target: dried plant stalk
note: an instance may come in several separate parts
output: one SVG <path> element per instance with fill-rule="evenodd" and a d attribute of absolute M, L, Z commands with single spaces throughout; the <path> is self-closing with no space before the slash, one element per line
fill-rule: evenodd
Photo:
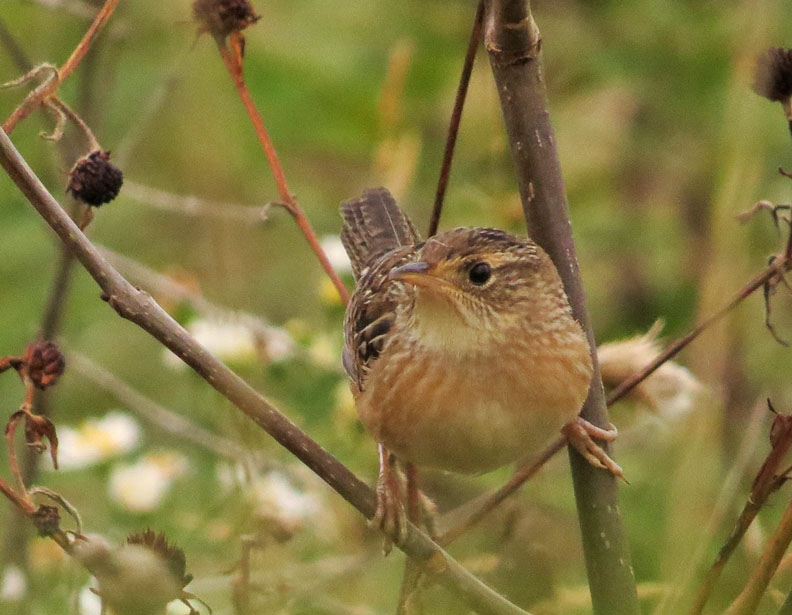
<path fill-rule="evenodd" d="M 586 310 L 553 130 L 550 123 L 541 64 L 540 37 L 527 0 L 489 0 L 485 22 L 485 40 L 500 99 L 516 169 L 522 203 L 532 237 L 547 251 L 558 269 L 575 316 L 587 332 L 594 362 L 595 371 L 588 398 L 580 415 L 596 425 L 605 426 L 609 423 L 596 355 L 596 346 Z M 619 511 L 616 479 L 605 471 L 593 468 L 575 452 L 570 452 L 574 484 L 590 588 L 595 614 L 610 615 L 637 615 L 639 608 L 630 555 Z"/>

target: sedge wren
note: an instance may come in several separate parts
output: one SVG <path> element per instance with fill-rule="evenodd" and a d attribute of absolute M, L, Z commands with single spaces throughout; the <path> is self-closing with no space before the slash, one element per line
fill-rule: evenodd
<path fill-rule="evenodd" d="M 535 243 L 492 228 L 458 228 L 440 233 L 423 242 L 414 226 L 385 188 L 374 188 L 340 206 L 344 222 L 341 238 L 350 258 L 357 285 L 346 312 L 343 364 L 350 378 L 359 418 L 380 445 L 380 473 L 377 512 L 373 521 L 397 538 L 406 528 L 401 500 L 404 493 L 393 476 L 386 449 L 402 462 L 462 473 L 483 473 L 535 453 L 561 430 L 591 463 L 621 475 L 621 470 L 589 436 L 612 440 L 616 431 L 600 429 L 578 417 L 592 379 L 592 361 L 586 335 L 574 318 L 557 271 L 548 255 Z"/>

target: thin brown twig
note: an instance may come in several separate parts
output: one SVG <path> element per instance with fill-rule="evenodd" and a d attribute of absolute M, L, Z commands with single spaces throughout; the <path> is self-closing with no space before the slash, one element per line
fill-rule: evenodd
<path fill-rule="evenodd" d="M 531 478 L 557 453 L 564 449 L 567 441 L 563 436 L 557 439 L 536 457 L 518 469 L 506 483 L 483 500 L 476 510 L 456 525 L 447 530 L 439 537 L 437 542 L 443 546 L 447 546 L 476 525 L 506 499 L 518 490 L 525 482 Z M 449 515 L 454 516 L 453 510 Z"/>
<path fill-rule="evenodd" d="M 0 129 L 0 164 L 32 205 L 72 252 L 101 288 L 108 303 L 120 316 L 136 324 L 171 350 L 214 388 L 300 460 L 365 516 L 372 519 L 376 506 L 375 493 L 345 466 L 301 430 L 248 384 L 204 348 L 161 308 L 150 296 L 134 287 L 113 268 L 79 229 L 41 182 L 16 149 L 6 133 Z M 411 557 L 422 563 L 430 573 L 483 615 L 526 615 L 525 611 L 505 599 L 472 575 L 423 532 L 412 524 L 408 524 L 408 537 L 399 547 Z"/>
<path fill-rule="evenodd" d="M 758 513 L 769 497 L 775 491 L 787 480 L 786 472 L 779 472 L 780 465 L 792 444 L 792 416 L 776 414 L 770 431 L 772 447 L 755 478 L 745 505 L 727 540 L 719 551 L 714 562 L 707 573 L 694 599 L 690 615 L 700 615 L 722 571 Z M 773 410 L 768 398 L 768 406 Z"/>
<path fill-rule="evenodd" d="M 726 305 L 702 321 L 687 334 L 670 345 L 651 362 L 643 368 L 626 379 L 608 395 L 607 402 L 609 406 L 621 399 L 652 374 L 663 364 L 673 358 L 703 332 L 716 323 L 755 291 L 762 287 L 780 273 L 788 271 L 792 265 L 792 261 L 785 251 L 783 256 L 777 257 L 770 266 L 758 274 L 741 288 Z"/>
<path fill-rule="evenodd" d="M 475 59 L 476 53 L 481 42 L 484 11 L 484 0 L 479 0 L 476 11 L 462 70 L 449 125 L 442 163 L 432 212 L 429 225 L 428 236 L 433 236 L 437 232 L 442 211 L 445 193 L 449 182 L 455 146 L 463 109 Z"/>
<path fill-rule="evenodd" d="M 26 98 L 21 105 L 15 109 L 3 124 L 3 130 L 7 133 L 11 133 L 18 123 L 26 118 L 35 109 L 55 93 L 60 86 L 71 74 L 76 68 L 89 50 L 94 41 L 112 15 L 119 0 L 107 0 L 95 17 L 89 28 L 64 64 L 58 69 L 56 78 L 52 79 L 45 87 L 40 89 L 35 96 Z"/>
<path fill-rule="evenodd" d="M 321 245 L 310 223 L 299 204 L 289 189 L 282 166 L 262 117 L 249 92 L 243 73 L 241 33 L 235 31 L 230 37 L 230 47 L 218 42 L 219 52 L 253 126 L 268 162 L 281 200 L 307 241 L 311 249 L 335 287 L 345 306 L 349 300 L 349 292 L 330 262 Z"/>
<path fill-rule="evenodd" d="M 792 501 L 790 501 L 776 529 L 767 541 L 767 545 L 743 590 L 724 613 L 724 615 L 751 615 L 755 612 L 764 593 L 792 539 Z"/>

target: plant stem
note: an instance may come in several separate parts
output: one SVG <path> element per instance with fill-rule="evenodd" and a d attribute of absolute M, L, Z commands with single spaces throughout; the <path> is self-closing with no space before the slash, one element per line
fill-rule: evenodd
<path fill-rule="evenodd" d="M 485 26 L 485 41 L 500 99 L 516 169 L 522 203 L 532 236 L 550 255 L 560 274 L 575 317 L 583 326 L 588 336 L 594 365 L 594 373 L 588 398 L 580 415 L 596 425 L 607 426 L 609 422 L 596 354 L 596 345 L 586 309 L 553 129 L 550 123 L 541 63 L 540 36 L 526 0 L 489 0 Z M 616 478 L 605 471 L 594 468 L 575 452 L 569 451 L 592 602 L 595 615 L 636 615 L 639 609 L 629 549 L 620 516 Z"/>
<path fill-rule="evenodd" d="M 755 612 L 763 595 L 783 556 L 792 539 L 792 502 L 791 500 L 777 527 L 768 541 L 766 548 L 745 587 L 741 593 L 724 613 L 724 615 L 750 615 Z"/>
<path fill-rule="evenodd" d="M 23 103 L 13 111 L 2 126 L 5 132 L 11 133 L 17 124 L 24 119 L 45 100 L 54 94 L 60 86 L 73 72 L 90 49 L 92 44 L 114 12 L 119 0 L 107 0 L 95 17 L 89 28 L 64 64 L 58 69 L 56 78 L 52 79 L 47 87 L 41 88 L 37 96 L 25 99 Z"/>
<path fill-rule="evenodd" d="M 466 53 L 449 125 L 442 163 L 428 232 L 428 236 L 432 236 L 437 233 L 446 190 L 449 182 L 454 150 L 464 105 L 477 50 L 481 40 L 484 10 L 484 0 L 479 0 L 476 10 L 474 21 Z"/>
<path fill-rule="evenodd" d="M 323 269 L 333 283 L 344 305 L 349 302 L 349 292 L 329 261 L 310 223 L 299 204 L 289 189 L 281 163 L 265 125 L 262 117 L 251 96 L 244 79 L 239 32 L 231 35 L 231 48 L 220 44 L 218 48 L 227 70 L 234 84 L 245 109 L 250 119 L 268 162 L 276 184 L 280 199 L 287 210 L 291 214 Z"/>
<path fill-rule="evenodd" d="M 375 493 L 346 467 L 295 425 L 260 394 L 205 349 L 146 293 L 134 287 L 109 264 L 48 191 L 16 149 L 6 133 L 0 129 L 0 164 L 25 196 L 103 290 L 103 297 L 120 316 L 135 323 L 171 350 L 214 388 L 313 471 L 366 517 L 372 519 L 376 506 Z M 479 581 L 417 527 L 409 523 L 407 540 L 399 547 L 480 613 L 498 615 L 527 615 L 522 610 Z"/>

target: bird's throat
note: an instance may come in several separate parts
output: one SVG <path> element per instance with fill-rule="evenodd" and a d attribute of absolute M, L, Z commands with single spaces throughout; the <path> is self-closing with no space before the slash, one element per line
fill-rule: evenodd
<path fill-rule="evenodd" d="M 416 294 L 412 312 L 408 317 L 411 321 L 410 330 L 414 338 L 413 342 L 434 352 L 450 354 L 459 357 L 481 354 L 491 343 L 494 332 L 490 324 L 486 310 L 462 304 L 456 297 L 429 291 L 419 290 Z"/>

